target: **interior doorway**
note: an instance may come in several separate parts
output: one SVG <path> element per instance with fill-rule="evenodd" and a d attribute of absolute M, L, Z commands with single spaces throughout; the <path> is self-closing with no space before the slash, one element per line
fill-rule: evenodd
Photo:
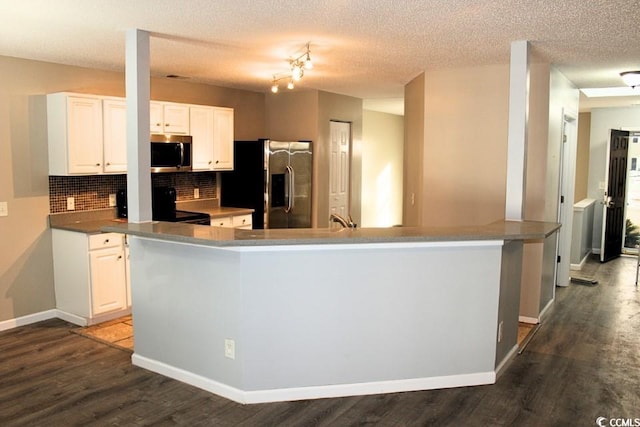
<path fill-rule="evenodd" d="M 625 218 L 624 236 L 622 252 L 628 254 L 637 254 L 640 241 L 640 131 L 630 131 L 629 135 L 628 152 L 628 163 L 626 183 L 627 182 L 625 205 Z"/>
<path fill-rule="evenodd" d="M 603 204 L 602 229 L 600 261 L 606 262 L 621 255 L 624 244 L 626 211 L 627 179 L 629 172 L 628 158 L 629 136 L 629 131 L 613 129 L 610 132 L 609 145 L 607 153 L 607 171 Z"/>
<path fill-rule="evenodd" d="M 329 173 L 330 177 L 329 188 L 329 214 L 336 214 L 346 217 L 350 214 L 350 195 L 351 179 L 350 174 L 351 152 L 351 123 L 347 122 L 330 121 L 330 168 Z M 330 227 L 339 226 L 335 223 L 330 223 Z"/>

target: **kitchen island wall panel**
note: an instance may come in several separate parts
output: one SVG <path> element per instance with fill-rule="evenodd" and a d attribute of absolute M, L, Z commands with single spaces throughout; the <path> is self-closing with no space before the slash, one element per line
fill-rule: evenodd
<path fill-rule="evenodd" d="M 502 241 L 351 245 L 312 245 L 219 248 L 131 237 L 132 286 L 136 341 L 132 363 L 186 382 L 237 401 L 247 403 L 414 390 L 484 384 L 495 382 L 496 342 L 501 265 Z M 235 341 L 235 359 L 224 357 L 226 339 Z"/>

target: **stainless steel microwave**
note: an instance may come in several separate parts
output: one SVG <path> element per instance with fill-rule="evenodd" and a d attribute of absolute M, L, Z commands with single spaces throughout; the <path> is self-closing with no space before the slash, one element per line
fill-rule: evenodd
<path fill-rule="evenodd" d="M 150 142 L 151 148 L 151 172 L 155 173 L 162 172 L 183 172 L 192 170 L 192 137 L 187 135 L 155 134 L 151 134 Z"/>

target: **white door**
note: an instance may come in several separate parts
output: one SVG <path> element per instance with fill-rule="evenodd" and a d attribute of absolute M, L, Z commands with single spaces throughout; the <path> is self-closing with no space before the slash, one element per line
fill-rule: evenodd
<path fill-rule="evenodd" d="M 330 169 L 329 214 L 335 213 L 345 217 L 349 215 L 350 211 L 349 207 L 350 189 L 350 163 L 351 141 L 351 123 L 330 121 Z M 339 226 L 337 223 L 331 223 L 330 227 Z"/>
<path fill-rule="evenodd" d="M 126 306 L 126 287 L 125 264 L 124 253 L 121 247 L 114 247 L 105 249 L 95 250 L 90 252 L 91 281 L 93 316 L 110 311 L 124 309 Z"/>
<path fill-rule="evenodd" d="M 230 108 L 214 108 L 214 130 L 213 153 L 214 161 L 213 170 L 233 170 L 234 166 L 234 110 Z"/>
<path fill-rule="evenodd" d="M 179 105 L 170 104 L 164 105 L 163 112 L 163 133 L 180 134 L 189 134 L 189 107 L 186 105 Z"/>
<path fill-rule="evenodd" d="M 190 107 L 190 127 L 192 139 L 193 159 L 192 166 L 194 170 L 209 170 L 213 168 L 214 148 L 214 109 L 209 107 Z"/>
<path fill-rule="evenodd" d="M 102 102 L 99 98 L 67 97 L 68 129 L 68 173 L 97 174 L 102 172 L 103 150 L 103 129 Z"/>
<path fill-rule="evenodd" d="M 123 172 L 127 172 L 127 149 L 126 126 L 126 102 L 123 100 L 103 100 L 104 151 L 104 172 L 110 173 Z"/>

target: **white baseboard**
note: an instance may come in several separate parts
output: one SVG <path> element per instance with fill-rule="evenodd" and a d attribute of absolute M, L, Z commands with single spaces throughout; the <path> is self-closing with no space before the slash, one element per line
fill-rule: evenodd
<path fill-rule="evenodd" d="M 582 269 L 584 266 L 589 257 L 592 253 L 592 251 L 589 251 L 582 259 L 579 264 L 570 264 L 570 270 L 582 270 Z"/>
<path fill-rule="evenodd" d="M 12 329 L 18 327 L 23 326 L 42 321 L 47 320 L 58 317 L 57 314 L 57 310 L 53 309 L 16 318 L 0 322 L 0 331 Z"/>
<path fill-rule="evenodd" d="M 553 297 L 542 310 L 539 315 L 540 323 L 546 314 L 553 304 L 555 300 Z"/>
<path fill-rule="evenodd" d="M 63 320 L 76 325 L 81 326 L 87 326 L 88 324 L 87 320 L 83 317 L 60 310 L 56 310 L 57 314 L 56 318 L 57 317 Z"/>
<path fill-rule="evenodd" d="M 599 248 L 592 248 L 592 250 L 591 250 L 593 254 L 595 254 L 599 255 L 601 253 L 601 249 Z"/>
<path fill-rule="evenodd" d="M 517 353 L 520 347 L 516 344 L 503 359 L 498 365 L 496 368 L 496 376 L 499 376 L 509 363 L 510 363 Z"/>
<path fill-rule="evenodd" d="M 362 383 L 304 387 L 251 391 L 244 391 L 205 377 L 198 375 L 134 353 L 132 357 L 132 364 L 194 386 L 242 404 L 248 404 L 339 397 L 425 390 L 492 384 L 496 382 L 496 371 L 483 372 L 468 374 L 423 378 Z"/>
<path fill-rule="evenodd" d="M 530 324 L 539 324 L 546 313 L 550 308 L 555 300 L 556 299 L 551 299 L 543 309 L 542 309 L 537 318 L 524 316 L 519 316 L 519 322 Z"/>
<path fill-rule="evenodd" d="M 538 324 L 539 322 L 539 318 L 535 318 L 524 316 L 519 316 L 519 322 L 531 324 Z"/>

